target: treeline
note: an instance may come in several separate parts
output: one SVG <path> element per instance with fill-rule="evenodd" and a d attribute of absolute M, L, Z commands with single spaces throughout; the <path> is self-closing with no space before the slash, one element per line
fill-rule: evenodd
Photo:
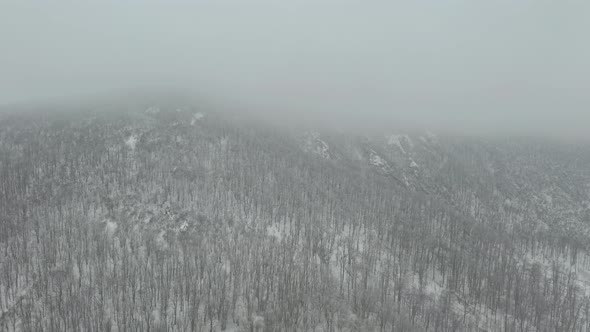
<path fill-rule="evenodd" d="M 494 193 L 494 185 L 469 176 L 468 163 L 455 161 L 439 169 L 432 179 L 449 192 L 424 193 L 403 187 L 380 174 L 362 169 L 370 166 L 328 161 L 302 152 L 293 137 L 267 128 L 235 126 L 211 117 L 190 126 L 190 114 L 177 112 L 160 114 L 156 122 L 144 115 L 87 121 L 40 123 L 11 123 L 2 127 L 0 154 L 0 329 L 10 331 L 216 331 L 231 328 L 247 331 L 286 331 L 323 329 L 329 331 L 590 331 L 590 298 L 577 270 L 589 270 L 588 242 L 539 228 L 528 209 L 508 207 Z M 130 137 L 137 138 L 136 144 L 126 144 Z"/>

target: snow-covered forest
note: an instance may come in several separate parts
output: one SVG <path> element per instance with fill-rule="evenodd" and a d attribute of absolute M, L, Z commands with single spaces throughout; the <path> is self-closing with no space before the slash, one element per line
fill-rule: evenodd
<path fill-rule="evenodd" d="M 95 105 L 60 111 L 31 111 L 0 114 L 0 331 L 530 331 L 590 331 L 590 146 L 534 138 L 498 138 L 446 136 L 423 131 L 357 134 L 275 126 L 251 119 L 239 119 L 201 106 L 168 102 Z"/>

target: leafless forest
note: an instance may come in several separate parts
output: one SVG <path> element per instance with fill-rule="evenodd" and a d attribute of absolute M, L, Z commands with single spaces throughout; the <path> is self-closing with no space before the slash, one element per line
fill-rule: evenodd
<path fill-rule="evenodd" d="M 533 138 L 496 138 L 438 135 L 424 131 L 358 134 L 276 126 L 175 102 L 146 103 L 126 102 L 59 111 L 2 113 L 0 121 L 0 331 L 567 331 L 590 331 L 590 146 Z"/>

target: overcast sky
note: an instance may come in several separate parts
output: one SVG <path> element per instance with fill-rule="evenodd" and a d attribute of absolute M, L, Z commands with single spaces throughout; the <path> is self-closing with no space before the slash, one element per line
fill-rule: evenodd
<path fill-rule="evenodd" d="M 493 132 L 536 132 L 565 135 L 590 135 L 590 1 L 504 0 L 368 1 L 305 0 L 251 1 L 223 0 L 119 0 L 85 1 L 35 0 L 0 0 L 0 104 L 36 100 L 49 97 L 99 93 L 120 89 L 158 86 L 181 87 L 290 118 L 305 116 L 319 120 L 346 124 L 411 126 Z"/>

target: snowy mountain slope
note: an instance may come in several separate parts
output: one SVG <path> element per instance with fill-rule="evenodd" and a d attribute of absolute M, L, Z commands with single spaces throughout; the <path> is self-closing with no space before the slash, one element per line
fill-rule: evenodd
<path fill-rule="evenodd" d="M 0 226 L 0 310 L 2 330 L 227 330 L 301 330 L 488 331 L 588 331 L 590 326 L 589 303 L 590 148 L 539 140 L 510 140 L 435 136 L 431 133 L 390 133 L 361 136 L 294 129 L 290 131 L 240 120 L 182 102 L 151 100 L 124 104 L 112 102 L 87 110 L 42 117 L 26 114 L 8 116 L 0 122 Z"/>

